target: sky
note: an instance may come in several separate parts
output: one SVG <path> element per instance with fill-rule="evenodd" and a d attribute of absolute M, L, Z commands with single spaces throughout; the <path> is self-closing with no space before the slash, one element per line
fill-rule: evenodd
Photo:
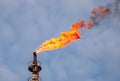
<path fill-rule="evenodd" d="M 120 69 L 119 71 L 120 65 L 120 36 L 119 38 L 120 30 L 120 22 L 119 24 L 120 18 L 120 6 L 119 8 L 120 1 L 118 0 L 61 0 L 0 0 L 0 81 L 26 81 L 33 75 L 27 70 L 28 66 L 32 60 L 33 51 L 41 44 L 46 40 L 49 40 L 50 38 L 59 36 L 59 32 L 67 31 L 70 29 L 72 24 L 82 19 L 88 20 L 91 15 L 91 10 L 95 7 L 100 6 L 98 5 L 110 6 L 111 10 L 107 17 L 103 20 L 100 21 L 98 25 L 94 26 L 91 30 L 85 29 L 81 31 L 82 38 L 79 40 L 73 42 L 69 45 L 63 48 L 55 50 L 45 52 L 38 54 L 38 60 L 41 62 L 42 70 L 40 74 L 42 81 L 120 81 Z"/>

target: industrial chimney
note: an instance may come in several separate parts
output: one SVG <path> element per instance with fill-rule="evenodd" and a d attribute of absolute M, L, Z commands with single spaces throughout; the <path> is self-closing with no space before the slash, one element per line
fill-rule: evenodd
<path fill-rule="evenodd" d="M 39 73 L 41 70 L 42 69 L 40 64 L 37 63 L 37 55 L 35 51 L 33 54 L 33 63 L 32 64 L 28 66 L 28 69 L 31 73 L 32 71 L 32 77 L 29 78 L 28 81 L 40 81 L 39 77 Z"/>

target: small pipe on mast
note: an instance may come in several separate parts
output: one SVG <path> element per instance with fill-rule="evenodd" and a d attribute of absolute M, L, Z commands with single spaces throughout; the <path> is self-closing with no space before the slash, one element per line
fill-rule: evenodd
<path fill-rule="evenodd" d="M 36 64 L 37 66 L 37 56 L 36 52 L 33 52 L 33 64 Z"/>

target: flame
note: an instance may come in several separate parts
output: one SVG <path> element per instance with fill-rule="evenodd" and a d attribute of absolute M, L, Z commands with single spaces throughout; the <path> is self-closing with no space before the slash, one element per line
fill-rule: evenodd
<path fill-rule="evenodd" d="M 72 28 L 69 30 L 65 32 L 61 32 L 59 37 L 55 38 L 51 38 L 50 40 L 46 40 L 45 42 L 40 45 L 40 47 L 35 50 L 36 53 L 40 53 L 44 51 L 50 50 L 54 50 L 60 48 L 62 48 L 66 46 L 75 40 L 77 40 L 81 38 L 81 36 L 79 32 L 83 28 L 91 29 L 95 24 L 96 18 L 97 18 L 97 14 L 99 14 L 102 18 L 106 15 L 109 10 L 104 8 L 101 6 L 98 7 L 93 9 L 92 12 L 94 16 L 94 19 L 90 20 L 87 20 L 89 21 L 85 24 L 84 20 L 82 20 L 73 24 L 72 23 Z"/>
<path fill-rule="evenodd" d="M 93 14 L 94 14 L 95 18 L 97 14 L 98 15 L 102 17 L 103 17 L 108 13 L 109 9 L 105 8 L 102 7 L 104 6 L 99 6 L 95 8 L 93 8 L 92 13 Z"/>

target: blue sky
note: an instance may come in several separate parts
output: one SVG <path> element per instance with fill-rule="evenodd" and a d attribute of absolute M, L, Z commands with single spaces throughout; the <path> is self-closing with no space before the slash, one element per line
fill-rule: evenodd
<path fill-rule="evenodd" d="M 59 36 L 60 32 L 69 30 L 74 22 L 84 19 L 87 21 L 91 15 L 91 10 L 95 7 L 101 5 L 105 5 L 111 2 L 113 0 L 0 0 L 0 81 L 27 81 L 28 77 L 32 74 L 27 70 L 28 64 L 32 59 L 32 54 L 35 49 L 46 40 L 50 39 L 50 38 Z M 116 12 L 113 4 L 111 13 L 106 19 L 101 21 L 98 25 L 93 27 L 91 30 L 85 29 L 81 31 L 82 37 L 81 39 L 72 43 L 64 48 L 51 51 L 47 51 L 42 53 L 38 55 L 38 59 L 42 64 L 42 70 L 40 74 L 42 81 L 120 81 L 120 69 L 119 71 L 120 65 L 120 37 L 119 39 L 120 30 L 119 26 L 120 16 Z"/>

